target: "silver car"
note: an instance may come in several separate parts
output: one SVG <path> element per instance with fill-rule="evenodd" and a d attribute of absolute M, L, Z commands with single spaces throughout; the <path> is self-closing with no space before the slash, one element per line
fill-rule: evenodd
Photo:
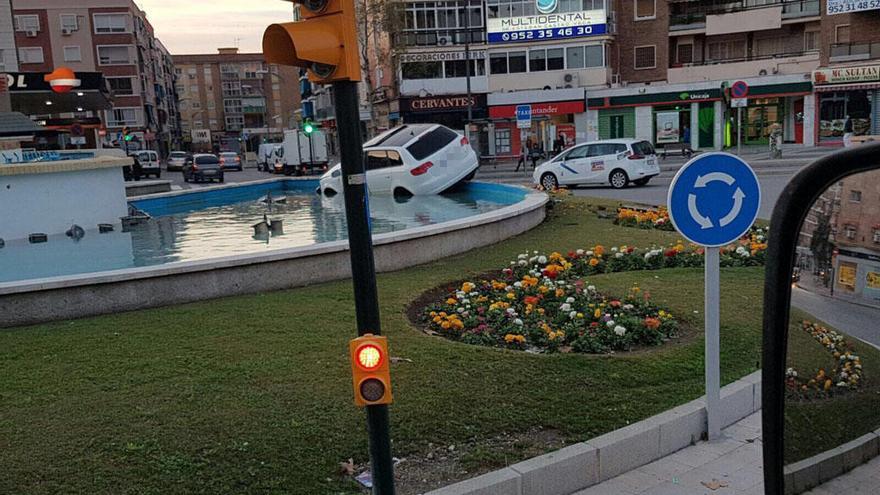
<path fill-rule="evenodd" d="M 172 151 L 168 157 L 166 167 L 168 171 L 181 171 L 188 158 L 192 158 L 189 153 L 181 151 Z"/>

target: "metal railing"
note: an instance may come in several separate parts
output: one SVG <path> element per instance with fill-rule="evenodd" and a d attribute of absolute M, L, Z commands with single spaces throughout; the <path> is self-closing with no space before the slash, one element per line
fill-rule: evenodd
<path fill-rule="evenodd" d="M 468 41 L 472 44 L 486 43 L 486 36 L 485 31 L 481 28 L 474 28 L 469 30 L 463 29 L 429 30 L 419 30 L 405 31 L 393 34 L 393 41 L 395 45 L 412 46 L 447 46 L 462 45 Z M 468 31 L 470 34 L 470 39 L 468 39 Z"/>
<path fill-rule="evenodd" d="M 710 59 L 685 63 L 670 63 L 670 68 L 678 68 L 696 66 L 701 66 L 754 61 L 777 59 L 796 57 L 810 55 L 818 55 L 818 50 L 811 50 L 809 51 L 803 51 L 766 55 L 755 55 L 735 58 L 717 59 Z"/>
<path fill-rule="evenodd" d="M 679 26 L 705 23 L 706 15 L 715 15 L 782 6 L 782 18 L 790 18 L 820 15 L 820 5 L 819 0 L 785 0 L 757 5 L 750 5 L 750 0 L 741 0 L 721 3 L 715 2 L 686 2 L 669 4 L 673 7 L 673 11 L 670 15 L 670 26 Z M 675 8 L 687 9 L 687 12 L 674 13 Z"/>
<path fill-rule="evenodd" d="M 880 58 L 880 42 L 864 42 L 860 43 L 839 43 L 831 44 L 829 54 L 830 60 L 858 60 Z"/>

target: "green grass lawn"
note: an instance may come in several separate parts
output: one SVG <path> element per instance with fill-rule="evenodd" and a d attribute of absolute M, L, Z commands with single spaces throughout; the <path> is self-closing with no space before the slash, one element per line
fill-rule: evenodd
<path fill-rule="evenodd" d="M 352 404 L 347 341 L 356 335 L 351 281 L 344 281 L 291 290 L 0 331 L 0 493 L 166 494 L 171 493 L 346 493 L 358 490 L 351 480 L 337 475 L 340 460 L 368 460 L 364 414 Z M 492 439 L 538 431 L 552 432 L 563 441 L 580 441 L 637 421 L 703 395 L 702 335 L 649 352 L 618 356 L 536 355 L 466 345 L 422 334 L 405 317 L 405 306 L 427 288 L 503 267 L 520 252 L 533 249 L 566 251 L 595 244 L 643 246 L 676 241 L 676 233 L 619 227 L 588 212 L 586 200 L 570 198 L 544 224 L 521 236 L 459 256 L 378 277 L 383 331 L 389 338 L 392 355 L 412 360 L 391 365 L 395 402 L 390 406 L 394 456 L 415 459 L 429 450 L 429 445 L 480 445 L 461 454 L 469 469 L 486 470 L 533 455 L 542 445 L 526 449 Z M 760 356 L 762 268 L 722 269 L 722 377 L 725 384 L 757 369 Z M 590 280 L 604 291 L 621 294 L 635 282 L 693 328 L 702 328 L 702 269 L 674 269 L 595 276 Z"/>
<path fill-rule="evenodd" d="M 880 419 L 876 413 L 880 408 L 880 382 L 878 368 L 880 361 L 880 350 L 851 337 L 847 337 L 864 366 L 864 381 L 859 389 L 829 398 L 806 401 L 788 397 L 785 404 L 785 463 L 794 462 L 828 450 L 880 428 Z M 787 366 L 794 367 L 806 376 L 812 377 L 821 368 L 830 373 L 837 361 L 815 339 L 800 328 L 801 320 L 819 321 L 802 311 L 794 309 L 792 313 L 788 344 Z M 834 328 L 822 323 L 827 328 Z"/>

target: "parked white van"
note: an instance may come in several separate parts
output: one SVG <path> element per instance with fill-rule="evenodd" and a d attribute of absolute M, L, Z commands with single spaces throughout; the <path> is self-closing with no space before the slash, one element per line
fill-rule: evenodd
<path fill-rule="evenodd" d="M 274 165 L 275 151 L 283 146 L 279 143 L 261 143 L 258 148 L 256 161 L 257 163 L 257 170 L 271 172 Z"/>
<path fill-rule="evenodd" d="M 161 174 L 161 170 L 159 158 L 157 152 L 150 150 L 144 150 L 131 153 L 131 156 L 136 157 L 140 166 L 140 176 L 147 177 L 153 175 L 157 178 L 159 178 Z"/>

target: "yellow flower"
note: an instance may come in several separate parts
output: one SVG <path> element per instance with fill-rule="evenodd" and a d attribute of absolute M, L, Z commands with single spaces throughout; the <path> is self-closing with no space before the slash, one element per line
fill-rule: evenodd
<path fill-rule="evenodd" d="M 601 310 L 598 308 L 596 308 L 594 312 L 594 317 L 597 318 L 601 317 Z"/>
<path fill-rule="evenodd" d="M 512 292 L 510 292 L 506 294 L 507 299 L 508 299 L 512 300 L 516 298 L 516 294 Z"/>
<path fill-rule="evenodd" d="M 544 315 L 545 313 L 545 309 L 543 308 L 538 308 L 538 310 L 537 310 L 540 315 Z"/>
<path fill-rule="evenodd" d="M 452 324 L 448 321 L 444 321 L 441 323 L 441 327 L 444 329 L 449 329 L 451 325 Z"/>
<path fill-rule="evenodd" d="M 576 317 L 582 319 L 584 318 L 584 314 L 580 312 L 578 312 L 576 316 L 578 316 Z"/>
<path fill-rule="evenodd" d="M 462 285 L 461 290 L 462 292 L 469 293 L 473 291 L 476 286 L 473 283 L 469 282 L 464 282 Z"/>
<path fill-rule="evenodd" d="M 451 305 L 453 305 L 457 303 L 457 299 L 453 297 L 451 297 L 446 300 L 446 304 Z"/>
<path fill-rule="evenodd" d="M 544 294 L 548 292 L 549 290 L 547 287 L 542 285 L 542 286 L 539 287 L 538 290 L 541 294 Z"/>
<path fill-rule="evenodd" d="M 565 291 L 563 289 L 559 288 L 557 288 L 555 292 L 555 296 L 558 297 L 562 297 L 565 293 Z"/>

